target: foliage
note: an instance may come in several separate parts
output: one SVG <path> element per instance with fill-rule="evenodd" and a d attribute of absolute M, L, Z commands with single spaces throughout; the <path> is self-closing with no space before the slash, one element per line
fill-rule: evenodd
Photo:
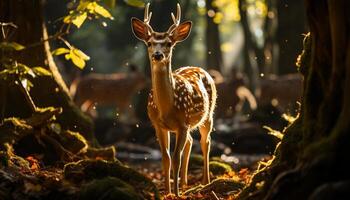
<path fill-rule="evenodd" d="M 3 49 L 7 51 L 12 50 L 20 51 L 21 50 L 22 50 L 26 48 L 22 45 L 15 42 L 9 42 L 5 41 L 1 43 L 0 44 L 0 49 Z"/>
<path fill-rule="evenodd" d="M 4 70 L 0 71 L 0 79 L 7 80 L 16 84 L 16 85 L 20 85 L 29 91 L 32 86 L 33 88 L 33 83 L 29 80 L 38 76 L 51 76 L 51 72 L 42 67 L 35 67 L 31 68 L 24 64 L 15 62 L 6 63 L 5 62 L 3 66 Z"/>
<path fill-rule="evenodd" d="M 80 0 L 78 4 L 76 5 L 75 9 L 70 10 L 68 15 L 63 18 L 63 22 L 67 24 L 73 24 L 78 28 L 82 27 L 81 26 L 88 17 L 90 18 L 92 17 L 97 18 L 101 17 L 106 18 L 113 19 L 112 15 L 107 10 L 97 3 L 97 1 L 84 0 Z"/>
<path fill-rule="evenodd" d="M 74 65 L 81 69 L 83 69 L 84 68 L 86 64 L 85 61 L 89 60 L 91 58 L 88 56 L 80 50 L 76 48 L 69 45 L 69 49 L 65 48 L 62 47 L 57 49 L 52 52 L 53 55 L 64 55 L 66 60 L 73 60 L 71 61 L 75 64 Z"/>
<path fill-rule="evenodd" d="M 113 20 L 113 17 L 109 11 L 99 4 L 100 0 L 81 0 L 77 2 L 73 2 L 72 8 L 69 12 L 69 14 L 62 18 L 63 24 L 61 30 L 63 30 L 64 25 L 68 26 L 66 32 L 67 34 L 70 29 L 70 25 L 72 24 L 78 28 L 80 28 L 87 19 L 98 19 L 103 18 Z M 62 40 L 69 49 L 61 47 L 57 49 L 52 52 L 53 55 L 65 55 L 65 60 L 71 60 L 76 67 L 83 69 L 86 65 L 85 61 L 89 60 L 91 58 L 88 56 L 79 49 L 73 46 L 66 40 L 62 38 L 61 34 L 58 33 L 58 39 Z M 115 6 L 115 0 L 110 0 L 105 2 L 110 6 Z"/>

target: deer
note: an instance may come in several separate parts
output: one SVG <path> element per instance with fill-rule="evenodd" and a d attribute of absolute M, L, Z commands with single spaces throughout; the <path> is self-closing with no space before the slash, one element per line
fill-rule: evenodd
<path fill-rule="evenodd" d="M 136 93 L 144 88 L 148 86 L 148 81 L 145 75 L 137 70 L 135 66 L 130 66 L 130 72 L 126 73 L 113 73 L 109 74 L 91 73 L 85 76 L 75 79 L 72 83 L 70 87 L 70 93 L 76 103 L 82 111 L 87 113 L 91 116 L 95 118 L 98 116 L 94 108 L 97 106 L 115 106 L 119 109 L 120 113 L 120 121 L 124 122 L 131 122 L 136 121 L 136 117 L 134 115 L 133 110 L 129 109 L 132 102 L 132 98 Z M 130 115 L 126 116 L 128 112 Z M 129 117 L 132 119 L 127 119 Z"/>
<path fill-rule="evenodd" d="M 162 158 L 162 166 L 165 177 L 165 188 L 167 193 L 171 195 L 170 176 L 171 168 L 172 168 L 174 184 L 173 188 L 175 196 L 179 196 L 179 175 L 182 189 L 187 185 L 187 175 L 189 158 L 193 141 L 190 133 L 194 130 L 198 128 L 201 136 L 200 143 L 204 160 L 203 175 L 203 183 L 207 185 L 210 181 L 209 166 L 209 156 L 211 139 L 210 134 L 213 127 L 213 115 L 216 102 L 216 91 L 215 84 L 211 76 L 203 69 L 199 67 L 190 66 L 182 67 L 172 72 L 171 62 L 173 49 L 176 44 L 183 41 L 189 36 L 192 25 L 192 21 L 186 21 L 180 24 L 181 12 L 181 8 L 178 3 L 176 16 L 171 12 L 173 23 L 166 32 L 155 32 L 149 23 L 153 14 L 149 10 L 149 2 L 145 8 L 144 17 L 143 21 L 134 17 L 131 20 L 132 30 L 136 38 L 142 41 L 146 44 L 151 68 L 151 88 L 148 99 L 147 111 L 151 122 L 155 130 L 160 147 Z M 175 133 L 176 141 L 172 157 L 170 157 L 170 133 Z"/>
<path fill-rule="evenodd" d="M 213 77 L 216 87 L 218 96 L 222 98 L 217 99 L 217 107 L 215 116 L 216 118 L 227 119 L 234 117 L 242 112 L 244 103 L 247 102 L 251 111 L 257 109 L 257 102 L 255 97 L 253 94 L 246 86 L 243 75 L 237 72 L 233 69 L 230 78 L 224 78 L 220 72 L 212 69 L 207 72 Z"/>

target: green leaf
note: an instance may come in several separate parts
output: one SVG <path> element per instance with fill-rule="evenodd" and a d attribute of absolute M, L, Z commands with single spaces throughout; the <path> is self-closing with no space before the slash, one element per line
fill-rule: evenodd
<path fill-rule="evenodd" d="M 31 69 L 30 69 L 26 72 L 28 73 L 24 73 L 29 75 L 33 78 L 37 77 L 36 76 L 35 72 Z"/>
<path fill-rule="evenodd" d="M 1 43 L 0 44 L 0 49 L 7 49 L 19 51 L 25 49 L 25 46 L 22 45 L 15 42 L 3 42 Z"/>
<path fill-rule="evenodd" d="M 35 75 L 31 69 L 31 68 L 26 65 L 21 63 L 17 63 L 17 67 L 14 68 L 17 69 L 18 73 L 22 76 L 22 75 L 26 75 L 28 74 L 33 77 L 35 77 Z"/>
<path fill-rule="evenodd" d="M 86 60 L 90 60 L 90 57 L 84 53 L 80 50 L 75 48 L 72 49 L 72 50 L 74 53 L 75 54 L 81 58 L 81 59 Z"/>
<path fill-rule="evenodd" d="M 71 48 L 70 55 L 69 53 L 71 59 L 75 66 L 76 65 L 78 68 L 82 69 L 84 68 L 86 63 L 85 64 L 85 60 L 89 60 L 90 58 L 88 56 L 78 49 L 73 48 L 72 50 Z"/>
<path fill-rule="evenodd" d="M 36 75 L 43 76 L 50 76 L 52 75 L 51 72 L 42 67 L 35 67 L 31 69 L 33 70 L 33 71 Z"/>
<path fill-rule="evenodd" d="M 65 54 L 65 59 L 67 60 L 71 59 L 71 55 L 69 54 Z"/>
<path fill-rule="evenodd" d="M 112 15 L 104 8 L 98 4 L 94 2 L 95 3 L 94 7 L 94 11 L 95 13 L 100 15 L 106 18 L 113 19 Z"/>
<path fill-rule="evenodd" d="M 77 28 L 80 28 L 82 24 L 83 24 L 87 17 L 87 13 L 86 12 L 82 12 L 84 13 L 79 14 L 75 17 L 72 19 L 72 23 L 75 25 L 76 25 Z"/>
<path fill-rule="evenodd" d="M 68 15 L 64 17 L 63 22 L 67 24 L 70 24 L 72 21 L 72 16 L 70 15 Z"/>
<path fill-rule="evenodd" d="M 131 6 L 138 7 L 142 8 L 145 7 L 145 3 L 143 1 L 139 0 L 124 0 L 126 4 L 130 5 Z"/>
<path fill-rule="evenodd" d="M 56 50 L 52 51 L 52 55 L 59 55 L 66 54 L 70 52 L 70 50 L 66 48 L 57 48 L 59 49 L 54 49 Z"/>

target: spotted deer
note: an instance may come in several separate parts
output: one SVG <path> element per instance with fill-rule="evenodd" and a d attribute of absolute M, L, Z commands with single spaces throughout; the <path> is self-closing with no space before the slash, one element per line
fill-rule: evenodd
<path fill-rule="evenodd" d="M 147 4 L 145 10 L 143 22 L 135 17 L 131 19 L 133 34 L 147 45 L 149 58 L 151 66 L 151 76 L 152 88 L 149 95 L 147 108 L 149 117 L 156 131 L 156 135 L 159 142 L 162 155 L 162 165 L 165 176 L 165 187 L 167 192 L 171 194 L 170 181 L 170 173 L 172 165 L 174 184 L 174 191 L 175 195 L 179 196 L 179 185 L 178 181 L 181 171 L 180 183 L 183 188 L 187 183 L 187 172 L 191 148 L 193 140 L 190 134 L 190 132 L 198 127 L 201 135 L 200 142 L 204 160 L 203 179 L 203 184 L 210 183 L 209 170 L 210 135 L 213 125 L 213 116 L 216 100 L 216 88 L 213 80 L 206 71 L 198 67 L 189 66 L 180 68 L 173 72 L 171 64 L 172 52 L 174 47 L 177 43 L 185 40 L 188 36 L 193 22 L 187 21 L 180 24 L 181 9 L 178 3 L 176 18 L 172 12 L 171 14 L 174 24 L 165 32 L 157 32 L 153 30 L 149 23 L 153 12 L 149 12 L 149 4 Z M 169 148 L 169 133 L 175 133 L 176 137 L 176 142 L 172 158 L 170 158 Z"/>

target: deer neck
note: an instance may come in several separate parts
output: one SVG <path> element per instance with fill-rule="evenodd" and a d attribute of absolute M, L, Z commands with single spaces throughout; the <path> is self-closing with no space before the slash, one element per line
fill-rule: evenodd
<path fill-rule="evenodd" d="M 171 64 L 170 61 L 161 62 L 157 62 L 157 63 L 151 61 L 152 70 L 151 74 L 152 78 L 152 85 L 154 100 L 154 102 L 157 107 L 159 111 L 161 116 L 165 116 L 170 113 L 171 110 L 174 104 L 174 80 L 172 74 Z"/>

